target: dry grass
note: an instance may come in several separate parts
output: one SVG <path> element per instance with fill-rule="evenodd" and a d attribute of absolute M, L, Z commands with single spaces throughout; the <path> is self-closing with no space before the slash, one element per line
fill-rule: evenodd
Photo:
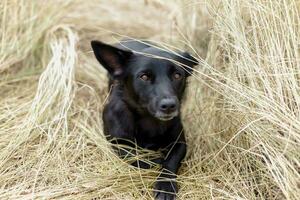
<path fill-rule="evenodd" d="M 112 42 L 124 36 L 149 39 L 173 47 L 188 49 L 198 57 L 201 63 L 196 69 L 191 81 L 183 113 L 189 149 L 178 179 L 180 186 L 179 199 L 298 199 L 300 195 L 300 64 L 300 27 L 299 2 L 295 0 L 266 1 L 262 0 L 236 0 L 208 1 L 192 0 L 179 1 L 140 0 L 127 2 L 119 0 L 106 1 L 86 0 L 65 1 L 56 0 L 45 3 L 37 0 L 1 0 L 0 5 L 0 38 L 0 199 L 151 199 L 151 189 L 157 175 L 157 170 L 141 170 L 131 167 L 116 157 L 102 133 L 101 111 L 107 97 L 106 79 L 104 71 L 92 56 L 89 42 L 92 38 Z"/>

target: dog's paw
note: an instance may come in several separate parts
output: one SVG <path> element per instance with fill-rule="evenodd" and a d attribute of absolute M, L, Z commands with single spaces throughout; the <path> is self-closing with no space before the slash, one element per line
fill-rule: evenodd
<path fill-rule="evenodd" d="M 171 180 L 169 181 L 157 181 L 154 187 L 154 196 L 156 200 L 175 200 L 176 198 L 176 194 L 178 190 L 176 181 L 175 180 Z"/>

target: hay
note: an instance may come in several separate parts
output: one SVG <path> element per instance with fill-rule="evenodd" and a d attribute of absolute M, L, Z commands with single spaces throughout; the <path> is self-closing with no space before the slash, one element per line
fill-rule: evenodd
<path fill-rule="evenodd" d="M 300 124 L 299 120 L 300 110 L 299 81 L 300 56 L 299 45 L 300 32 L 299 3 L 293 0 L 267 1 L 258 0 L 190 1 L 113 1 L 80 0 L 72 1 L 56 0 L 45 3 L 35 0 L 31 1 L 1 0 L 0 5 L 1 34 L 0 66 L 0 199 L 152 199 L 152 186 L 158 173 L 156 167 L 152 170 L 137 169 L 126 164 L 112 152 L 102 133 L 101 111 L 107 98 L 107 92 L 105 71 L 98 65 L 91 52 L 89 41 L 95 39 L 112 42 L 124 36 L 149 39 L 167 47 L 188 49 L 198 57 L 201 65 L 197 67 L 191 81 L 183 112 L 184 122 L 189 149 L 178 178 L 180 185 L 179 199 L 297 199 L 300 194 L 300 146 Z"/>

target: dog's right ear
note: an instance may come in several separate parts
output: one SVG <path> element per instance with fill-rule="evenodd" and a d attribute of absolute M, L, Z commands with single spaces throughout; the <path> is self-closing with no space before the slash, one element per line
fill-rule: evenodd
<path fill-rule="evenodd" d="M 133 52 L 129 51 L 120 49 L 107 44 L 103 43 L 99 41 L 91 41 L 91 45 L 95 56 L 100 63 L 110 74 L 113 78 L 118 78 L 123 76 L 126 65 L 126 63 L 129 59 Z"/>

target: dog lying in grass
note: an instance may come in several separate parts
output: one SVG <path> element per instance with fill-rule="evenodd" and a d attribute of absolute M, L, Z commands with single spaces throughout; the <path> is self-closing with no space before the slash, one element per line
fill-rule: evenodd
<path fill-rule="evenodd" d="M 186 52 L 180 52 L 174 53 L 155 47 L 149 43 L 130 40 L 132 41 L 123 41 L 115 45 L 111 45 L 98 41 L 92 41 L 91 45 L 97 59 L 104 68 L 108 71 L 109 77 L 109 85 L 111 89 L 108 102 L 105 107 L 103 113 L 104 131 L 107 137 L 112 143 L 125 145 L 134 149 L 136 145 L 142 148 L 153 150 L 163 149 L 164 157 L 152 160 L 162 166 L 162 172 L 155 185 L 155 190 L 154 195 L 156 199 L 170 200 L 175 199 L 178 188 L 175 180 L 177 172 L 186 153 L 186 143 L 180 116 L 180 105 L 186 86 L 186 80 L 191 74 L 193 66 L 198 64 L 197 60 Z M 150 168 L 149 164 L 137 160 L 133 165 L 143 168 Z M 118 149 L 119 156 L 123 158 L 127 155 L 130 150 Z"/>

